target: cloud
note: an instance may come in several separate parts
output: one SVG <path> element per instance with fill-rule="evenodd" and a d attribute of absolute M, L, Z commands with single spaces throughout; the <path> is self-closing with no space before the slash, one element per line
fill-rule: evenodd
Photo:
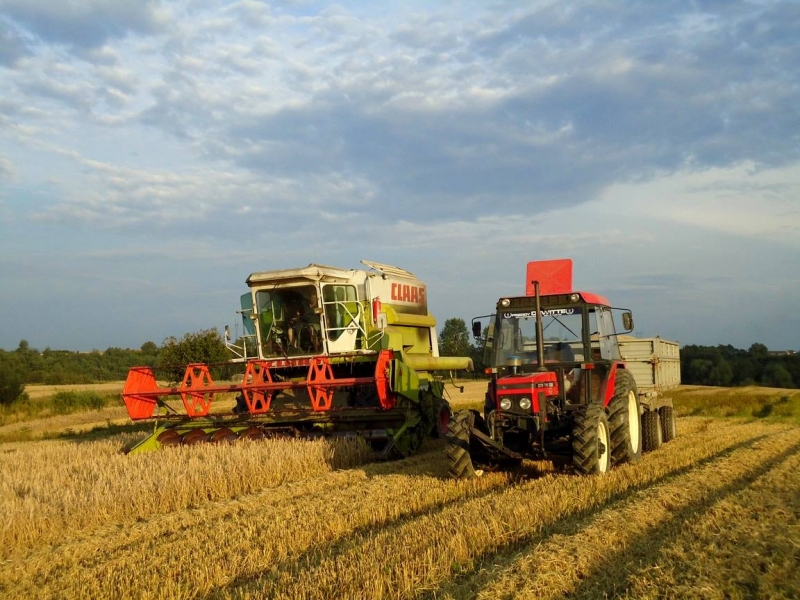
<path fill-rule="evenodd" d="M 716 231 L 743 238 L 760 239 L 771 243 L 800 249 L 800 240 L 796 234 L 800 229 L 800 208 L 796 199 L 800 196 L 800 162 L 775 169 L 759 168 L 751 161 L 724 168 L 700 169 L 688 168 L 644 182 L 611 185 L 598 200 L 598 204 L 615 207 L 619 211 L 645 218 L 666 221 L 702 230 Z"/>
<path fill-rule="evenodd" d="M 0 155 L 0 181 L 9 180 L 15 173 L 15 169 L 13 164 L 11 160 L 7 157 L 1 154 Z"/>
<path fill-rule="evenodd" d="M 49 0 L 1 0 L 0 5 L 0 14 L 23 26 L 46 43 L 52 42 L 66 44 L 76 48 L 95 48 L 103 45 L 110 39 L 123 36 L 131 32 L 147 34 L 157 31 L 165 24 L 166 14 L 157 0 L 84 0 L 80 2 L 53 2 Z"/>
<path fill-rule="evenodd" d="M 2 19 L 2 13 L 0 13 L 0 66 L 14 67 L 21 58 L 30 54 L 30 50 L 20 34 L 13 28 L 9 24 L 6 20 Z"/>

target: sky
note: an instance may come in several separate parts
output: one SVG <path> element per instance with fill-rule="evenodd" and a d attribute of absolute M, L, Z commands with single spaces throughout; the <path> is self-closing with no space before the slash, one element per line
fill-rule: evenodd
<path fill-rule="evenodd" d="M 573 258 L 575 288 L 602 294 L 615 306 L 633 310 L 636 335 L 693 344 L 800 349 L 800 1 L 452 1 L 286 2 L 203 0 L 0 0 L 0 348 L 13 351 L 24 338 L 32 349 L 84 350 L 139 346 L 210 328 L 234 327 L 239 300 L 250 272 L 323 264 L 356 269 L 362 259 L 401 266 L 427 282 L 430 309 L 439 321 L 489 314 L 500 296 L 525 294 L 525 264 L 534 259 Z"/>

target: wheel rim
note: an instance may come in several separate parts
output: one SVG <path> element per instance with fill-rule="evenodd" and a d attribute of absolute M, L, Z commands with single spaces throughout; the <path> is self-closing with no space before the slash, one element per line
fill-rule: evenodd
<path fill-rule="evenodd" d="M 440 435 L 443 436 L 447 434 L 450 420 L 451 417 L 450 412 L 447 408 L 441 407 L 439 411 L 438 420 L 438 426 Z"/>
<path fill-rule="evenodd" d="M 628 395 L 628 423 L 632 449 L 634 454 L 638 453 L 641 442 L 640 427 L 640 420 L 638 408 L 638 401 L 636 395 L 633 391 L 630 391 Z"/>
<path fill-rule="evenodd" d="M 610 464 L 610 442 L 608 429 L 606 424 L 603 420 L 598 423 L 597 437 L 598 439 L 598 473 L 604 473 L 608 472 Z"/>

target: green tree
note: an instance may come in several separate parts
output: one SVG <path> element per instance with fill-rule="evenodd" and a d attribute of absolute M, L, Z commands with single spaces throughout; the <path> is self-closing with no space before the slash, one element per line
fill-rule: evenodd
<path fill-rule="evenodd" d="M 794 387 L 791 374 L 783 365 L 777 362 L 770 362 L 766 367 L 762 376 L 762 385 L 770 387 L 785 388 L 792 388 Z"/>
<path fill-rule="evenodd" d="M 470 342 L 469 334 L 464 320 L 459 318 L 451 318 L 446 321 L 439 335 L 439 354 L 442 356 L 458 356 L 471 357 L 474 350 Z"/>
<path fill-rule="evenodd" d="M 214 378 L 219 377 L 224 363 L 229 362 L 230 356 L 226 348 L 224 340 L 216 329 L 209 329 L 187 334 L 180 340 L 174 337 L 170 337 L 165 340 L 158 355 L 157 367 L 164 370 L 166 375 L 173 381 L 178 381 L 183 378 L 186 365 L 192 363 L 204 363 L 210 365 Z"/>
<path fill-rule="evenodd" d="M 142 345 L 140 349 L 143 354 L 154 355 L 158 353 L 158 347 L 155 343 L 151 341 L 147 341 Z"/>
<path fill-rule="evenodd" d="M 711 385 L 718 386 L 729 386 L 733 378 L 733 371 L 729 363 L 721 357 L 718 362 L 712 367 L 708 374 L 708 380 Z"/>
<path fill-rule="evenodd" d="M 0 405 L 7 405 L 23 397 L 25 388 L 24 383 L 24 377 L 21 370 L 9 361 L 4 360 L 0 362 Z"/>

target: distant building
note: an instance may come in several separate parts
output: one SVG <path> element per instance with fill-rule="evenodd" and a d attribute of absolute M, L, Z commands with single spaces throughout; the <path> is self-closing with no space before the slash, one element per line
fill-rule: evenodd
<path fill-rule="evenodd" d="M 778 351 L 768 351 L 768 355 L 771 356 L 791 356 L 797 354 L 797 351 L 793 350 L 782 350 Z"/>

